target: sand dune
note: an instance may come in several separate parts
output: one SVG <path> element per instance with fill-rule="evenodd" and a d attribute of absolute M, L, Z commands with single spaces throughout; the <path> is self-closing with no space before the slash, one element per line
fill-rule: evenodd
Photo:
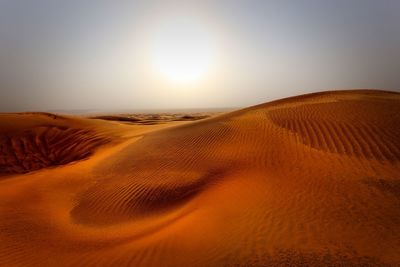
<path fill-rule="evenodd" d="M 317 93 L 279 100 L 195 122 L 171 122 L 160 125 L 127 125 L 122 123 L 60 116 L 42 113 L 0 114 L 0 266 L 400 266 L 400 94 L 381 91 L 359 90 Z"/>
<path fill-rule="evenodd" d="M 143 113 L 129 114 L 109 115 L 105 115 L 91 116 L 90 118 L 94 119 L 98 119 L 110 121 L 126 122 L 127 123 L 141 125 L 151 125 L 170 122 L 175 121 L 194 121 L 204 119 L 211 116 L 214 116 L 222 112 L 202 112 L 192 113 L 186 112 L 188 113 L 171 113 L 149 114 Z"/>

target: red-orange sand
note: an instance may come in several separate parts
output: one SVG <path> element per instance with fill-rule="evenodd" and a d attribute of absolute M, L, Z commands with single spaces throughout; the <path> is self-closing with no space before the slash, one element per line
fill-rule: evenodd
<path fill-rule="evenodd" d="M 280 100 L 196 122 L 173 122 L 161 125 L 132 126 L 116 122 L 57 116 L 44 113 L 0 114 L 0 266 L 257 266 L 400 266 L 400 94 L 388 92 L 363 90 L 319 93 Z"/>

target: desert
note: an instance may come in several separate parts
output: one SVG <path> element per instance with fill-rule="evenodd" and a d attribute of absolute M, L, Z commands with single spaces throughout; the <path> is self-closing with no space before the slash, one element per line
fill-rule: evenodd
<path fill-rule="evenodd" d="M 164 115 L 162 122 L 144 123 L 146 116 L 132 120 L 111 116 L 91 118 L 45 113 L 2 113 L 0 117 L 0 266 L 399 266 L 400 259 L 400 93 L 376 90 L 351 90 L 347 91 L 329 91 L 291 97 L 221 114 L 181 115 L 176 119 Z"/>

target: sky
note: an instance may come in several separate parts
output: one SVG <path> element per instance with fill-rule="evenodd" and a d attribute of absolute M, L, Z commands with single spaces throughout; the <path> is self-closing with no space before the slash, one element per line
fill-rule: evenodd
<path fill-rule="evenodd" d="M 122 110 L 232 107 L 245 107 L 289 96 L 319 91 L 342 89 L 371 88 L 400 91 L 400 0 L 300 0 L 258 1 L 254 0 L 144 1 L 115 1 L 0 0 L 0 112 L 63 110 Z"/>

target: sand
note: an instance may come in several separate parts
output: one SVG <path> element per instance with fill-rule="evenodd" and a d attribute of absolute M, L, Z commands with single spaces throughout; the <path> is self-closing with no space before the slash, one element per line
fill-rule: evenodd
<path fill-rule="evenodd" d="M 400 94 L 384 91 L 358 90 L 317 93 L 284 99 L 193 122 L 182 121 L 151 125 L 129 125 L 119 122 L 55 115 L 43 113 L 0 114 L 0 266 L 400 266 Z"/>

